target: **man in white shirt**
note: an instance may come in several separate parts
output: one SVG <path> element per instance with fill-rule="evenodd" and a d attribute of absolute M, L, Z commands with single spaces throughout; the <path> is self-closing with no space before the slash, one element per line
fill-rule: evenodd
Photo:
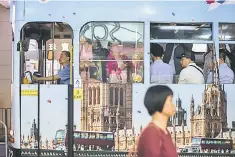
<path fill-rule="evenodd" d="M 180 73 L 179 78 L 178 84 L 203 84 L 205 83 L 204 78 L 203 70 L 199 67 L 198 67 L 194 61 L 195 61 L 195 56 L 192 51 L 184 51 L 186 52 L 182 54 L 181 57 L 178 57 L 182 60 L 180 62 L 183 68 Z"/>
<path fill-rule="evenodd" d="M 153 43 L 149 46 L 151 46 L 150 50 L 152 55 L 153 62 L 150 67 L 150 72 L 151 78 L 150 78 L 151 83 L 166 84 L 172 84 L 173 80 L 173 69 L 170 64 L 165 63 L 162 61 L 162 57 L 164 52 L 163 48 L 159 44 Z"/>
<path fill-rule="evenodd" d="M 224 50 L 220 50 L 219 55 L 219 78 L 220 84 L 233 84 L 234 80 L 234 73 L 228 66 L 225 62 L 226 56 L 224 52 L 222 51 Z"/>

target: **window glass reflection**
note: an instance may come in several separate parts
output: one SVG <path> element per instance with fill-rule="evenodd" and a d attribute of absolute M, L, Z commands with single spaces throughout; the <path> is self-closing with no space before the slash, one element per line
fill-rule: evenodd
<path fill-rule="evenodd" d="M 80 67 L 81 75 L 84 80 L 91 81 L 99 81 L 111 83 L 143 83 L 143 72 L 144 54 L 143 39 L 144 25 L 143 23 L 127 22 L 90 22 L 83 26 L 82 30 L 80 32 Z"/>
<path fill-rule="evenodd" d="M 220 24 L 219 25 L 219 39 L 223 41 L 230 41 L 235 40 L 235 24 L 222 23 Z"/>
<path fill-rule="evenodd" d="M 155 43 L 151 43 L 150 48 L 151 57 L 150 62 L 150 83 L 167 84 L 199 84 L 210 84 L 215 82 L 217 75 L 216 70 L 218 69 L 217 65 L 217 61 L 216 54 L 213 48 L 213 44 L 205 44 L 183 43 L 158 43 L 160 44 Z"/>

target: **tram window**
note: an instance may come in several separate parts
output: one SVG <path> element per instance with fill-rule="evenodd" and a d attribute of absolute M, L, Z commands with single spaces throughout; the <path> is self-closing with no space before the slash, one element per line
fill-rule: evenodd
<path fill-rule="evenodd" d="M 144 33 L 144 24 L 139 22 L 91 22 L 84 25 L 80 32 L 80 68 L 81 76 L 84 80 L 91 81 L 96 81 L 111 83 L 143 83 L 144 55 L 143 37 Z"/>
<path fill-rule="evenodd" d="M 150 38 L 153 39 L 179 39 L 198 40 L 212 40 L 212 24 L 206 23 L 151 23 L 150 26 Z"/>
<path fill-rule="evenodd" d="M 113 134 L 107 134 L 107 139 L 109 140 L 113 140 Z"/>
<path fill-rule="evenodd" d="M 96 139 L 100 139 L 100 134 L 98 133 L 96 133 Z"/>
<path fill-rule="evenodd" d="M 219 26 L 219 40 L 224 41 L 230 41 L 235 40 L 235 23 L 220 23 Z"/>
<path fill-rule="evenodd" d="M 95 133 L 89 133 L 89 139 L 95 139 Z"/>
<path fill-rule="evenodd" d="M 220 84 L 233 84 L 235 81 L 234 82 L 235 65 L 235 44 L 228 44 L 224 43 L 219 45 L 220 50 L 219 57 L 219 78 Z"/>
<path fill-rule="evenodd" d="M 151 55 L 150 70 L 150 83 L 169 84 L 174 83 L 187 84 L 202 83 L 200 84 L 209 83 L 214 83 L 215 79 L 214 78 L 214 74 L 216 74 L 216 65 L 215 67 L 217 61 L 215 52 L 213 48 L 213 44 L 203 44 L 183 43 L 179 44 L 173 43 L 164 43 L 159 44 L 155 43 L 151 43 L 150 48 Z M 195 76 L 192 80 L 189 76 L 192 76 L 191 73 L 194 74 L 190 70 L 190 74 L 184 75 L 185 71 L 184 69 L 189 65 L 196 69 L 192 69 L 193 72 L 195 71 Z M 187 59 L 190 58 L 191 60 Z M 164 62 L 164 64 L 161 63 Z"/>
<path fill-rule="evenodd" d="M 104 139 L 103 140 L 107 139 L 107 135 L 103 133 L 100 133 L 100 139 Z"/>
<path fill-rule="evenodd" d="M 84 139 L 88 139 L 88 133 L 86 133 L 82 132 L 81 134 L 81 138 Z"/>
<path fill-rule="evenodd" d="M 74 137 L 76 138 L 80 138 L 80 133 L 74 133 Z"/>
<path fill-rule="evenodd" d="M 52 83 L 69 84 L 72 82 L 70 76 L 72 76 L 70 70 L 70 60 L 70 51 L 72 47 L 73 32 L 70 26 L 67 24 L 59 22 L 32 22 L 25 24 L 21 31 L 21 51 L 24 53 L 21 53 L 21 81 L 24 85 L 30 83 L 26 77 L 25 72 L 29 72 L 33 74 L 28 76 L 32 76 L 33 83 L 45 83 L 50 84 Z"/>

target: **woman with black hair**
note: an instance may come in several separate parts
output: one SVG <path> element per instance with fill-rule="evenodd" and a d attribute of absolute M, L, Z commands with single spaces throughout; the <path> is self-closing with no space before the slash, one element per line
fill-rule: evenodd
<path fill-rule="evenodd" d="M 174 145 L 170 134 L 167 129 L 167 123 L 169 119 L 169 117 L 173 116 L 175 113 L 175 106 L 172 101 L 173 97 L 173 92 L 169 87 L 161 85 L 156 85 L 158 86 L 153 86 L 148 89 L 145 95 L 144 102 L 144 104 L 148 112 L 152 117 L 152 121 L 149 124 L 142 132 L 139 137 L 138 142 L 137 151 L 138 157 L 178 157 L 177 153 L 175 145 Z"/>

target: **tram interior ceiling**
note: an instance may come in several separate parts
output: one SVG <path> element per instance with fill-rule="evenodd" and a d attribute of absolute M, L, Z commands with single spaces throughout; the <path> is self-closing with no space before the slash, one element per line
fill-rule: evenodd
<path fill-rule="evenodd" d="M 20 51 L 21 59 L 21 83 L 24 84 L 40 83 L 41 84 L 49 84 L 60 83 L 60 80 L 53 79 L 49 81 L 42 81 L 34 80 L 33 78 L 34 74 L 37 77 L 43 77 L 43 78 L 56 75 L 58 71 L 62 68 L 59 63 L 59 59 L 61 51 L 71 51 L 73 38 L 73 32 L 71 27 L 67 23 L 59 22 L 30 22 L 25 24 L 21 30 L 20 42 L 18 42 L 17 51 Z"/>
<path fill-rule="evenodd" d="M 79 35 L 80 37 L 80 74 L 84 82 L 92 82 L 115 83 L 125 84 L 130 83 L 143 83 L 143 79 L 144 55 L 144 46 L 143 42 L 144 26 L 144 22 L 89 22 L 84 25 L 81 30 Z"/>
<path fill-rule="evenodd" d="M 212 40 L 212 24 L 208 23 L 152 23 L 150 29 L 151 34 L 151 39 L 178 39 L 197 40 Z"/>

